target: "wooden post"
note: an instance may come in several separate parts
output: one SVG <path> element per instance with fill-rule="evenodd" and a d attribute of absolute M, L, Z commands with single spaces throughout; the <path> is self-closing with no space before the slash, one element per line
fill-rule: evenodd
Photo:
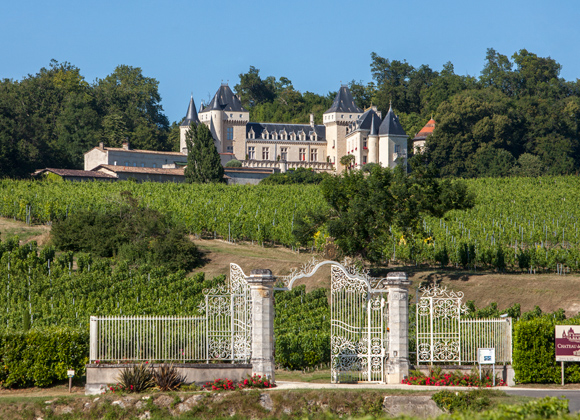
<path fill-rule="evenodd" d="M 563 387 L 565 383 L 564 374 L 564 361 L 561 361 L 561 381 Z"/>

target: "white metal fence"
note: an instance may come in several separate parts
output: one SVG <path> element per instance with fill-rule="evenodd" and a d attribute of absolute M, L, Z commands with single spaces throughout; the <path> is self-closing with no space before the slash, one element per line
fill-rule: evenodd
<path fill-rule="evenodd" d="M 477 362 L 477 348 L 495 348 L 495 357 L 496 363 L 512 363 L 512 327 L 511 318 L 492 318 L 490 319 L 463 319 L 460 321 L 461 325 L 461 361 L 467 363 L 473 363 Z"/>
<path fill-rule="evenodd" d="M 202 317 L 156 316 L 91 316 L 90 321 L 90 361 L 117 363 L 125 361 L 137 362 L 146 361 L 183 363 L 188 362 L 207 362 L 211 360 L 247 362 L 251 359 L 251 297 L 246 277 L 240 267 L 235 264 L 230 264 L 230 284 L 203 291 L 204 298 L 199 307 Z"/>
<path fill-rule="evenodd" d="M 477 348 L 495 348 L 495 357 L 496 363 L 512 363 L 512 327 L 511 318 L 487 319 L 461 319 L 462 314 L 466 313 L 467 309 L 462 302 L 463 293 L 450 291 L 436 287 L 423 291 L 416 308 L 416 329 L 417 363 L 477 363 Z"/>
<path fill-rule="evenodd" d="M 101 317 L 91 316 L 90 321 L 90 362 L 112 362 L 135 361 L 193 362 L 208 361 L 207 318 L 203 317 L 129 316 L 117 316 Z"/>

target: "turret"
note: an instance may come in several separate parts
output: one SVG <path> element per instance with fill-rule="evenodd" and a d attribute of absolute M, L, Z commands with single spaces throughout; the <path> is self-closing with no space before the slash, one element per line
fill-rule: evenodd
<path fill-rule="evenodd" d="M 186 115 L 186 116 L 180 125 L 180 151 L 185 154 L 187 154 L 187 145 L 185 140 L 186 134 L 189 129 L 190 125 L 192 122 L 196 124 L 199 123 L 199 120 L 194 101 L 193 96 L 191 96 L 190 101 Z"/>
<path fill-rule="evenodd" d="M 379 128 L 379 163 L 385 167 L 393 167 L 398 164 L 404 164 L 406 168 L 407 152 L 407 136 L 392 108 L 391 104 L 389 110 Z"/>

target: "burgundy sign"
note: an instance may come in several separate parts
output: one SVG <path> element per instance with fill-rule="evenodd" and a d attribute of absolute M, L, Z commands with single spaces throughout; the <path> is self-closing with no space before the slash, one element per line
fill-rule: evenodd
<path fill-rule="evenodd" d="M 580 325 L 557 325 L 555 328 L 555 345 L 556 361 L 580 361 Z"/>

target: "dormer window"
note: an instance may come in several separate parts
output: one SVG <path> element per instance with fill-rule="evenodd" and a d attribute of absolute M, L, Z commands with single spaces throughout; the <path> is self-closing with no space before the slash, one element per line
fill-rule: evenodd
<path fill-rule="evenodd" d="M 269 134 L 267 130 L 264 130 L 262 133 L 262 139 L 268 139 L 268 136 Z"/>

